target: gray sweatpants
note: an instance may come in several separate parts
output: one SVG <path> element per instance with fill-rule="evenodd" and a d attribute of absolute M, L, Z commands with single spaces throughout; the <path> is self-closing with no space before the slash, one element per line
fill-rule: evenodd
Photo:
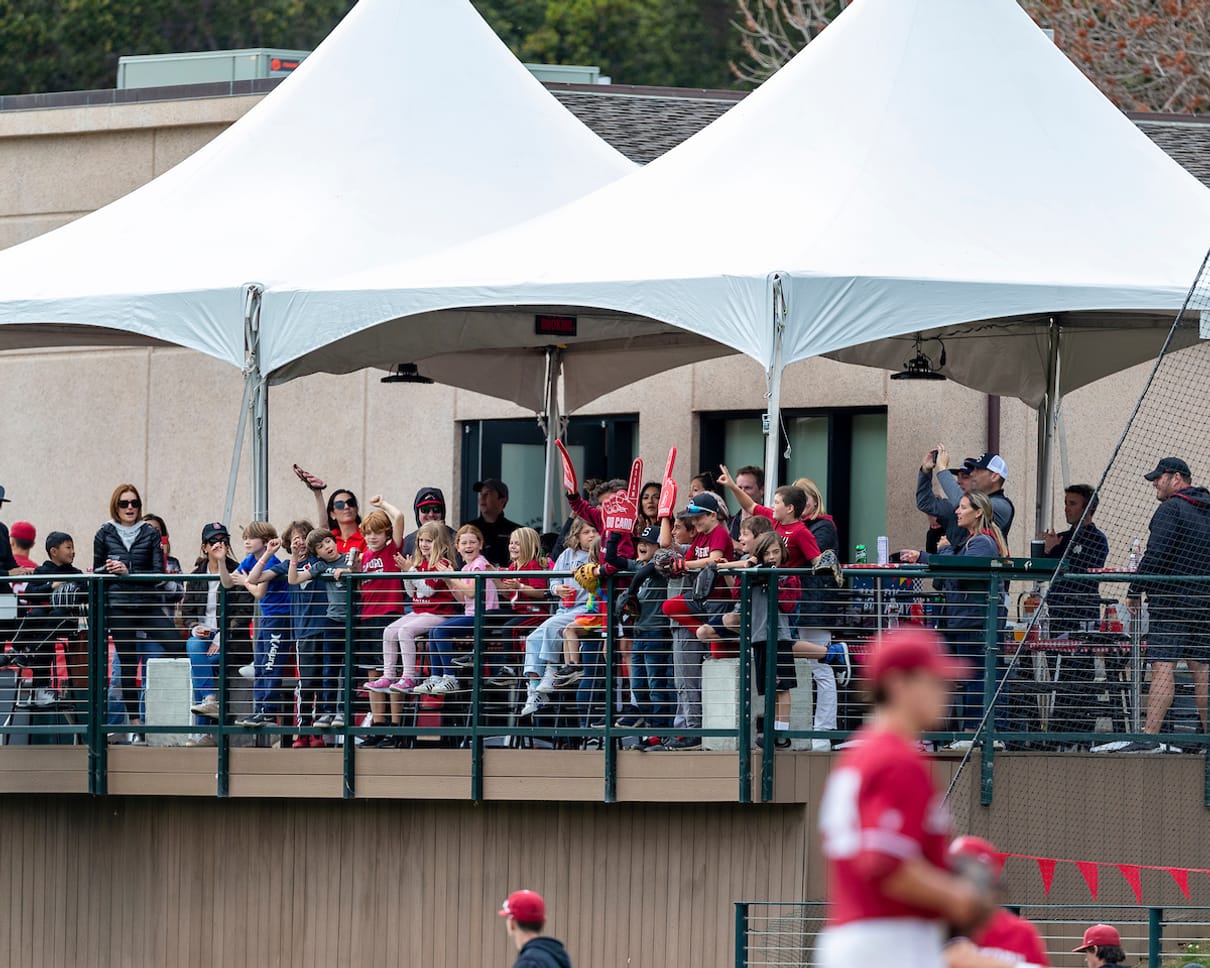
<path fill-rule="evenodd" d="M 701 690 L 702 666 L 708 647 L 697 639 L 694 633 L 678 625 L 673 625 L 673 655 L 674 677 L 677 700 L 677 710 L 674 724 L 688 728 L 701 728 L 702 722 Z"/>

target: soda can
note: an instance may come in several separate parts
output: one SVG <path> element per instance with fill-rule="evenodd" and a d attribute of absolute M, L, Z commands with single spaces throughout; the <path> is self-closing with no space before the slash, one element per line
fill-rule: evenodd
<path fill-rule="evenodd" d="M 877 563 L 880 565 L 887 565 L 889 562 L 889 539 L 886 535 L 877 537 Z"/>

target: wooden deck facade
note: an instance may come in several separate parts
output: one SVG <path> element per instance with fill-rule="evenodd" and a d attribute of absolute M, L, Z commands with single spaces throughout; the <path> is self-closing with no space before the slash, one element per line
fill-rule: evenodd
<path fill-rule="evenodd" d="M 8 902 L 0 910 L 0 961 L 33 968 L 196 968 L 197 964 L 244 968 L 417 964 L 439 968 L 507 964 L 512 960 L 494 910 L 510 889 L 527 885 L 548 895 L 552 933 L 568 942 L 578 968 L 727 968 L 734 963 L 734 901 L 820 899 L 825 891 L 815 831 L 817 803 L 833 757 L 826 754 L 778 754 L 776 803 L 737 804 L 735 753 L 619 754 L 618 803 L 602 804 L 601 753 L 487 750 L 483 801 L 469 801 L 469 762 L 462 751 L 359 751 L 355 799 L 342 799 L 339 751 L 232 750 L 230 798 L 214 797 L 214 750 L 112 749 L 108 797 L 88 797 L 83 748 L 0 748 L 0 859 Z M 977 769 L 964 774 L 954 802 L 966 830 L 992 836 L 1004 850 L 1053 856 L 1210 868 L 1210 813 L 1202 805 L 1202 758 L 1003 754 L 997 757 L 997 795 L 991 807 L 978 806 Z M 1210 904 L 1210 877 L 1192 881 L 1190 901 L 1159 874 L 1146 893 L 1163 904 Z M 1020 864 L 1009 869 L 1012 901 L 1042 902 L 1037 873 Z M 1048 900 L 1082 903 L 1088 894 L 1074 869 L 1061 868 Z M 1128 886 L 1105 879 L 1100 901 L 1130 903 Z M 951 778 L 957 760 L 938 759 L 939 780 Z"/>

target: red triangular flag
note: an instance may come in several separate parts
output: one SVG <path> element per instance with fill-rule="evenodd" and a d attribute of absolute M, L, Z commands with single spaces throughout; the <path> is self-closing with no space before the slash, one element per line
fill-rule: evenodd
<path fill-rule="evenodd" d="M 1044 896 L 1048 897 L 1052 887 L 1055 871 L 1056 863 L 1055 859 L 1038 857 L 1036 861 L 1041 878 L 1044 890 Z"/>
<path fill-rule="evenodd" d="M 1116 866 L 1130 886 L 1135 897 L 1136 903 L 1142 904 L 1141 871 L 1137 865 L 1123 864 L 1118 864 Z"/>
<path fill-rule="evenodd" d="M 1084 879 L 1089 890 L 1092 899 L 1096 900 L 1098 896 L 1099 886 L 1099 874 L 1098 865 L 1092 862 L 1076 861 L 1075 863 Z"/>
<path fill-rule="evenodd" d="M 1173 879 L 1182 893 L 1186 900 L 1190 900 L 1189 879 L 1189 870 L 1178 868 L 1165 868 Z"/>

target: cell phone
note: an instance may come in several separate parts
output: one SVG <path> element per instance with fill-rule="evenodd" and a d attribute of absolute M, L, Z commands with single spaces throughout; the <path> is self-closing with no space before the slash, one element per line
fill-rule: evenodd
<path fill-rule="evenodd" d="M 933 448 L 930 452 L 930 457 L 931 461 L 936 462 L 938 455 L 938 450 Z"/>

